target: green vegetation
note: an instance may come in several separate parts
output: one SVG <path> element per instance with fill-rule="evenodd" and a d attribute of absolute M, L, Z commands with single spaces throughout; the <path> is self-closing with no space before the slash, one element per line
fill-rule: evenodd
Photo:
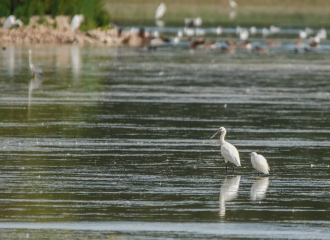
<path fill-rule="evenodd" d="M 41 22 L 45 15 L 50 14 L 54 17 L 58 15 L 68 15 L 83 14 L 85 17 L 85 21 L 82 23 L 81 28 L 83 30 L 91 29 L 96 27 L 108 25 L 110 21 L 110 16 L 107 10 L 104 9 L 102 0 L 0 0 L 0 17 L 6 17 L 12 14 L 21 19 L 25 24 L 29 24 L 29 20 L 32 15 L 39 15 L 41 18 Z"/>

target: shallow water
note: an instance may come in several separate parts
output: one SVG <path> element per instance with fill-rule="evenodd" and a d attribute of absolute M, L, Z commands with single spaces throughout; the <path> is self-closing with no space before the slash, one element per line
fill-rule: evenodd
<path fill-rule="evenodd" d="M 265 54 L 254 54 L 244 51 L 233 54 L 222 54 L 218 51 L 189 51 L 185 45 L 161 48 L 154 53 L 138 49 L 68 46 L 32 46 L 34 63 L 45 71 L 44 79 L 33 79 L 28 70 L 28 47 L 10 46 L 0 54 L 1 87 L 0 104 L 1 117 L 0 128 L 0 175 L 1 187 L 0 238 L 53 238 L 57 239 L 89 237 L 94 238 L 157 238 L 161 239 L 184 238 L 264 238 L 329 239 L 330 208 L 329 210 L 330 118 L 329 53 L 321 50 L 313 54 L 294 54 L 285 47 Z M 227 128 L 226 140 L 235 145 L 240 153 L 242 166 L 226 172 L 224 161 L 220 154 L 218 139 L 209 139 L 217 130 L 220 125 Z M 269 176 L 258 175 L 251 165 L 249 154 L 254 150 L 267 158 L 271 169 Z"/>

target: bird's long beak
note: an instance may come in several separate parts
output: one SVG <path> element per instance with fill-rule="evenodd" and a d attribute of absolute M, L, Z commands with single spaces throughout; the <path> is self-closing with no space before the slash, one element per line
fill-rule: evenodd
<path fill-rule="evenodd" d="M 220 131 L 219 129 L 212 137 L 209 138 L 211 139 L 217 135 Z"/>

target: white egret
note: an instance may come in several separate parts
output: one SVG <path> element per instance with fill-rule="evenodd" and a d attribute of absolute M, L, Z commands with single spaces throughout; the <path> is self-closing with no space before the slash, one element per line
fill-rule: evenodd
<path fill-rule="evenodd" d="M 269 171 L 270 169 L 266 159 L 261 155 L 254 152 L 253 152 L 249 155 L 251 155 L 251 162 L 253 166 L 258 172 L 258 175 L 260 171 L 261 172 L 265 174 L 269 174 Z"/>
<path fill-rule="evenodd" d="M 190 28 L 185 27 L 184 30 L 184 34 L 185 32 L 186 36 L 191 37 L 195 35 L 195 30 Z"/>
<path fill-rule="evenodd" d="M 222 185 L 221 183 L 220 192 L 219 202 L 220 208 L 220 216 L 225 216 L 225 202 L 230 201 L 237 197 L 238 193 L 239 185 L 241 176 L 236 176 L 229 180 L 225 179 L 223 183 Z"/>
<path fill-rule="evenodd" d="M 34 65 L 32 62 L 32 51 L 33 50 L 29 49 L 29 64 L 31 72 L 31 74 L 35 76 L 36 77 L 38 75 L 42 76 L 44 75 L 42 70 L 39 68 L 35 66 Z"/>
<path fill-rule="evenodd" d="M 307 34 L 308 35 L 312 34 L 313 32 L 313 30 L 311 28 L 307 27 L 306 26 L 305 31 Z"/>
<path fill-rule="evenodd" d="M 258 200 L 262 200 L 265 196 L 268 188 L 269 182 L 269 177 L 264 177 L 254 182 L 252 186 L 251 185 L 250 196 L 251 200 L 255 201 Z"/>
<path fill-rule="evenodd" d="M 307 35 L 306 31 L 304 31 L 300 30 L 299 33 L 299 38 L 304 39 L 308 36 Z"/>
<path fill-rule="evenodd" d="M 78 29 L 79 29 L 79 28 L 81 24 L 84 20 L 84 15 L 80 14 L 81 15 L 76 14 L 72 19 L 71 24 L 71 31 L 73 32 Z"/>
<path fill-rule="evenodd" d="M 15 25 L 19 25 L 20 28 L 23 25 L 22 21 L 18 19 L 16 21 L 16 17 L 14 15 L 10 15 L 5 21 L 2 27 L 4 29 L 9 29 L 13 26 Z"/>
<path fill-rule="evenodd" d="M 239 154 L 237 149 L 231 144 L 225 141 L 226 130 L 224 127 L 220 127 L 218 131 L 209 139 L 211 139 L 216 136 L 219 132 L 221 132 L 220 139 L 221 151 L 221 155 L 225 158 L 226 168 L 226 172 L 227 170 L 227 163 L 228 161 L 232 163 L 233 163 L 233 172 L 234 170 L 234 165 L 238 166 L 242 166 L 241 165 Z"/>
<path fill-rule="evenodd" d="M 229 3 L 230 7 L 235 8 L 237 7 L 237 3 L 233 0 L 229 0 Z"/>
<path fill-rule="evenodd" d="M 321 39 L 326 39 L 327 38 L 327 34 L 325 29 L 323 27 L 317 34 L 317 36 Z"/>
<path fill-rule="evenodd" d="M 263 37 L 267 37 L 269 34 L 269 30 L 267 28 L 263 28 L 262 31 L 262 35 Z"/>
<path fill-rule="evenodd" d="M 242 29 L 239 34 L 240 40 L 244 41 L 248 39 L 249 35 L 249 33 L 246 29 Z"/>
<path fill-rule="evenodd" d="M 162 18 L 166 12 L 167 9 L 165 4 L 163 3 L 161 3 L 158 7 L 155 13 L 155 18 L 158 19 Z"/>
<path fill-rule="evenodd" d="M 183 31 L 181 30 L 180 29 L 177 33 L 177 37 L 180 38 L 184 37 L 183 36 Z"/>
<path fill-rule="evenodd" d="M 205 34 L 205 30 L 203 29 L 197 28 L 195 31 L 196 36 L 204 36 Z"/>
<path fill-rule="evenodd" d="M 217 35 L 221 35 L 222 33 L 222 28 L 220 26 L 216 28 L 215 32 Z"/>
<path fill-rule="evenodd" d="M 251 35 L 255 35 L 257 32 L 257 28 L 254 26 L 253 25 L 250 29 L 250 31 Z"/>
<path fill-rule="evenodd" d="M 270 32 L 272 33 L 276 33 L 280 32 L 280 28 L 278 27 L 273 26 L 275 25 L 271 25 L 270 28 Z"/>

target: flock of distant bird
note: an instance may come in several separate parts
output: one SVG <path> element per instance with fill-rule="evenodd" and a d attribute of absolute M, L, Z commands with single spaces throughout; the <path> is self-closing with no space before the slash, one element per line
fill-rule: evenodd
<path fill-rule="evenodd" d="M 221 151 L 221 155 L 224 157 L 226 165 L 226 172 L 227 170 L 227 163 L 229 162 L 233 163 L 233 172 L 234 170 L 234 166 L 241 166 L 240 158 L 239 155 L 238 151 L 235 146 L 234 146 L 226 141 L 225 140 L 226 130 L 224 127 L 220 127 L 218 131 L 209 139 L 211 139 L 217 135 L 219 133 L 221 133 L 220 138 Z M 249 155 L 251 155 L 251 160 L 252 166 L 258 171 L 258 175 L 260 171 L 261 172 L 265 174 L 269 174 L 270 169 L 266 159 L 261 155 L 258 154 L 254 152 L 253 152 Z"/>
<path fill-rule="evenodd" d="M 195 18 L 184 18 L 185 29 L 179 30 L 176 37 L 172 38 L 159 37 L 159 33 L 156 31 L 150 33 L 146 32 L 145 36 L 152 39 L 149 44 L 154 47 L 155 43 L 158 44 L 162 42 L 168 42 L 177 44 L 184 35 L 185 35 L 190 42 L 190 49 L 202 48 L 215 49 L 216 47 L 216 41 L 206 41 L 203 37 L 207 32 L 203 29 L 199 28 L 202 24 L 202 19 L 199 17 Z M 240 43 L 235 40 L 231 40 L 225 41 L 226 45 L 221 47 L 222 52 L 233 52 L 237 49 L 252 49 L 252 43 L 249 39 L 249 35 L 254 35 L 258 33 L 258 29 L 254 26 L 248 29 L 237 26 L 236 29 L 236 33 L 239 37 Z M 327 38 L 327 34 L 325 29 L 321 29 L 313 38 L 311 35 L 313 34 L 313 30 L 307 27 L 305 30 L 299 30 L 299 37 L 294 40 L 296 47 L 294 52 L 298 52 L 298 47 L 305 47 L 305 51 L 310 51 L 309 47 L 313 48 L 319 46 L 320 41 Z M 156 25 L 160 27 L 164 26 L 164 23 L 160 20 L 165 14 L 167 9 L 165 4 L 161 3 L 157 9 L 155 15 L 156 21 Z M 257 52 L 263 51 L 264 52 L 268 51 L 270 47 L 277 47 L 281 46 L 281 43 L 266 39 L 267 46 L 255 46 L 253 50 Z M 279 33 L 281 29 L 271 24 L 270 28 L 262 28 L 260 32 L 263 38 L 267 38 L 269 35 Z M 217 35 L 221 35 L 223 31 L 221 27 L 217 27 L 213 32 Z M 229 0 L 229 4 L 234 10 L 237 6 L 237 4 L 234 0 Z M 308 44 L 303 41 L 309 36 L 310 36 Z M 196 36 L 200 38 L 193 40 L 192 38 Z"/>

